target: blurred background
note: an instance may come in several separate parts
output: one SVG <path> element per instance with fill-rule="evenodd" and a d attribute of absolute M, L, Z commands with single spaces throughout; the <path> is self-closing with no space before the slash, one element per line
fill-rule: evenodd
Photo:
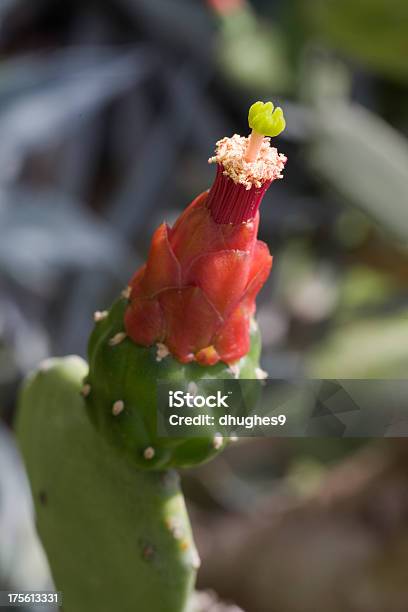
<path fill-rule="evenodd" d="M 278 148 L 289 157 L 284 180 L 273 184 L 263 202 L 261 234 L 274 255 L 273 273 L 258 302 L 258 316 L 263 336 L 263 368 L 273 377 L 309 376 L 321 378 L 407 378 L 408 360 L 408 4 L 403 0 L 179 0 L 86 0 L 58 3 L 51 0 L 2 0 L 0 7 L 0 588 L 40 588 L 51 583 L 47 566 L 34 532 L 30 496 L 12 434 L 18 387 L 25 374 L 47 355 L 85 354 L 94 310 L 107 307 L 145 256 L 152 231 L 164 219 L 171 223 L 192 198 L 211 184 L 215 170 L 207 162 L 219 137 L 248 132 L 246 112 L 252 101 L 270 99 L 284 107 L 288 127 L 278 140 Z M 327 439 L 311 440 L 245 440 L 210 464 L 183 476 L 203 563 L 198 584 L 251 612 L 406 612 L 408 608 L 408 462 L 404 442 Z"/>

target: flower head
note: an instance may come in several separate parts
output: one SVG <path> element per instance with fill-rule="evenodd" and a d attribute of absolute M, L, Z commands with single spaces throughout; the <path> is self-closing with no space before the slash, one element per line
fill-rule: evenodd
<path fill-rule="evenodd" d="M 270 272 L 272 261 L 267 245 L 257 239 L 259 220 L 258 208 L 265 192 L 273 180 L 281 178 L 286 158 L 271 147 L 269 138 L 263 138 L 255 162 L 245 162 L 245 154 L 251 139 L 235 136 L 218 141 L 215 156 L 209 161 L 217 164 L 217 176 L 211 189 L 198 196 L 181 215 L 172 228 L 164 223 L 154 233 L 147 262 L 132 278 L 130 300 L 125 316 L 126 333 L 137 343 L 146 346 L 159 342 L 165 344 L 172 355 L 183 363 L 194 361 L 204 365 L 211 365 L 221 361 L 230 364 L 244 356 L 249 351 L 249 332 L 250 320 L 255 311 L 255 299 Z"/>

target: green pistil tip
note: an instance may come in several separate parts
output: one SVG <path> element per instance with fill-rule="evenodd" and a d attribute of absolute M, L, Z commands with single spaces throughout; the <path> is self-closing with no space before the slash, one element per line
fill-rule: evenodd
<path fill-rule="evenodd" d="M 251 105 L 248 115 L 248 121 L 250 128 L 261 135 L 273 137 L 277 136 L 285 129 L 286 125 L 282 109 L 279 107 L 274 108 L 273 103 L 269 101 L 265 103 L 258 101 Z"/>

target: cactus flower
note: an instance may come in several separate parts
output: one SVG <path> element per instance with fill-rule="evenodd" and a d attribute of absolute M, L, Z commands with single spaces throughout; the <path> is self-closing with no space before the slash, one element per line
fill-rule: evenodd
<path fill-rule="evenodd" d="M 282 113 L 273 110 L 272 105 L 259 102 L 250 108 L 249 121 L 253 133 L 247 138 L 236 135 L 218 141 L 214 157 L 208 161 L 217 165 L 215 182 L 209 191 L 198 196 L 185 210 L 171 228 L 165 222 L 154 232 L 146 264 L 135 273 L 128 288 L 107 312 L 95 312 L 95 327 L 89 342 L 89 373 L 84 382 L 83 393 L 90 418 L 98 430 L 122 452 L 126 451 L 138 468 L 152 470 L 195 465 L 210 458 L 221 450 L 228 441 L 220 439 L 214 427 L 200 430 L 200 436 L 176 439 L 158 437 L 155 406 L 157 402 L 157 381 L 167 382 L 178 381 L 193 382 L 198 390 L 203 379 L 256 378 L 259 364 L 260 342 L 257 326 L 251 318 L 255 311 L 255 298 L 271 270 L 272 258 L 266 245 L 257 239 L 260 203 L 265 192 L 273 180 L 280 178 L 286 160 L 259 130 L 275 134 L 283 127 Z"/>
<path fill-rule="evenodd" d="M 210 190 L 200 195 L 185 209 L 172 228 L 163 222 L 153 235 L 147 262 L 131 279 L 130 302 L 125 314 L 125 328 L 128 335 L 135 343 L 146 346 L 162 342 L 174 357 L 182 363 L 196 361 L 202 365 L 212 365 L 220 361 L 230 365 L 248 353 L 250 342 L 249 328 L 251 316 L 255 313 L 255 298 L 268 277 L 272 264 L 272 258 L 266 244 L 257 239 L 259 220 L 259 206 L 267 189 L 275 179 L 280 178 L 287 158 L 270 145 L 270 139 L 263 134 L 277 135 L 285 126 L 281 109 L 273 109 L 272 103 L 256 102 L 249 111 L 249 122 L 254 131 L 248 139 L 237 135 L 217 142 L 215 154 L 209 161 L 217 164 L 216 179 Z"/>
<path fill-rule="evenodd" d="M 189 467 L 207 461 L 221 451 L 228 442 L 211 423 L 190 430 L 190 437 L 159 436 L 157 382 L 183 384 L 190 393 L 200 392 L 204 381 L 259 377 L 260 338 L 255 320 L 250 327 L 250 319 L 255 310 L 255 299 L 270 270 L 272 261 L 267 245 L 257 240 L 259 208 L 264 193 L 274 179 L 280 178 L 286 159 L 271 145 L 268 136 L 277 135 L 284 126 L 283 114 L 270 103 L 257 103 L 250 108 L 249 121 L 252 132 L 248 139 L 236 135 L 219 141 L 212 162 L 217 164 L 216 180 L 210 190 L 197 197 L 171 228 L 164 223 L 155 231 L 146 265 L 134 274 L 129 287 L 108 310 L 94 312 L 95 325 L 88 344 L 89 366 L 77 356 L 48 360 L 27 378 L 20 400 L 17 433 L 30 478 L 39 530 L 51 567 L 57 589 L 64 591 L 64 608 L 68 612 L 111 611 L 117 603 L 117 593 L 122 593 L 122 610 L 139 609 L 139 601 L 148 612 L 180 612 L 187 608 L 199 562 L 177 478 L 168 468 Z"/>

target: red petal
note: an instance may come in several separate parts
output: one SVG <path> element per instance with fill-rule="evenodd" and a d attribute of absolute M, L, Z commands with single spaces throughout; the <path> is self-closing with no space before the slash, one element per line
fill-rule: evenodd
<path fill-rule="evenodd" d="M 244 305 L 240 305 L 234 312 L 218 334 L 215 339 L 214 345 L 222 361 L 229 363 L 233 362 L 241 358 L 249 351 L 250 343 L 249 327 L 250 319 L 250 314 Z"/>
<path fill-rule="evenodd" d="M 131 297 L 134 291 L 136 296 L 137 295 L 139 291 L 139 286 L 145 272 L 146 266 L 146 264 L 144 264 L 136 271 L 131 280 L 129 284 L 131 286 L 132 290 Z"/>
<path fill-rule="evenodd" d="M 272 265 L 272 256 L 271 256 L 267 245 L 261 241 L 257 241 L 255 245 L 254 252 L 251 261 L 251 267 L 249 273 L 249 278 L 248 285 L 245 292 L 245 299 L 254 300 L 257 294 L 267 279 L 269 275 Z"/>
<path fill-rule="evenodd" d="M 163 334 L 163 320 L 162 315 L 158 301 L 153 299 L 134 298 L 125 313 L 124 322 L 127 335 L 135 342 L 144 346 L 151 346 L 154 342 L 162 340 Z"/>
<path fill-rule="evenodd" d="M 125 314 L 125 325 L 127 333 L 135 342 L 146 346 L 163 340 L 176 358 L 183 362 L 195 360 L 204 365 L 215 364 L 221 359 L 227 363 L 235 362 L 249 351 L 249 319 L 255 308 L 255 297 L 267 278 L 273 261 L 266 244 L 256 240 L 259 214 L 253 221 L 236 225 L 215 223 L 206 205 L 207 193 L 203 193 L 185 210 L 171 230 L 164 223 L 157 229 L 153 237 L 147 264 L 139 269 L 131 281 L 132 288 L 131 303 Z"/>
<path fill-rule="evenodd" d="M 140 284 L 142 290 L 145 295 L 151 297 L 164 289 L 171 287 L 180 287 L 181 273 L 179 264 L 171 248 L 168 238 L 168 226 L 164 223 L 158 227 L 153 236 L 146 266 L 145 272 Z"/>
<path fill-rule="evenodd" d="M 208 191 L 205 191 L 200 194 L 191 202 L 177 219 L 173 227 L 173 231 L 177 231 L 180 225 L 184 224 L 186 220 L 196 208 L 201 209 L 205 206 L 205 203 L 208 196 Z"/>
<path fill-rule="evenodd" d="M 183 361 L 192 360 L 195 352 L 209 345 L 216 330 L 220 325 L 220 320 L 218 315 L 199 288 L 190 286 L 179 290 L 171 289 L 160 294 L 159 299 L 166 325 L 166 333 L 165 342 L 171 352 Z"/>
<path fill-rule="evenodd" d="M 257 213 L 256 217 L 251 221 L 237 225 L 229 224 L 219 226 L 222 232 L 224 246 L 220 243 L 220 248 L 228 249 L 247 250 L 253 251 L 253 246 L 256 240 L 259 222 L 259 213 Z"/>
<path fill-rule="evenodd" d="M 170 242 L 173 250 L 183 269 L 187 268 L 195 258 L 209 251 L 223 248 L 223 242 L 220 227 L 216 225 L 212 219 L 209 211 L 204 204 L 208 193 L 205 193 L 194 201 L 181 216 L 176 223 L 170 233 Z"/>
<path fill-rule="evenodd" d="M 170 245 L 185 272 L 195 261 L 199 257 L 205 254 L 222 250 L 230 250 L 253 251 L 259 220 L 259 214 L 253 221 L 237 225 L 229 224 L 224 225 L 215 223 L 206 205 L 207 193 L 204 193 L 192 203 L 180 217 L 169 234 Z"/>
<path fill-rule="evenodd" d="M 186 282 L 198 285 L 203 291 L 208 299 L 224 319 L 228 316 L 241 299 L 247 286 L 250 267 L 250 253 L 244 251 L 230 250 L 228 251 L 219 251 L 201 256 L 194 263 L 188 273 Z"/>

